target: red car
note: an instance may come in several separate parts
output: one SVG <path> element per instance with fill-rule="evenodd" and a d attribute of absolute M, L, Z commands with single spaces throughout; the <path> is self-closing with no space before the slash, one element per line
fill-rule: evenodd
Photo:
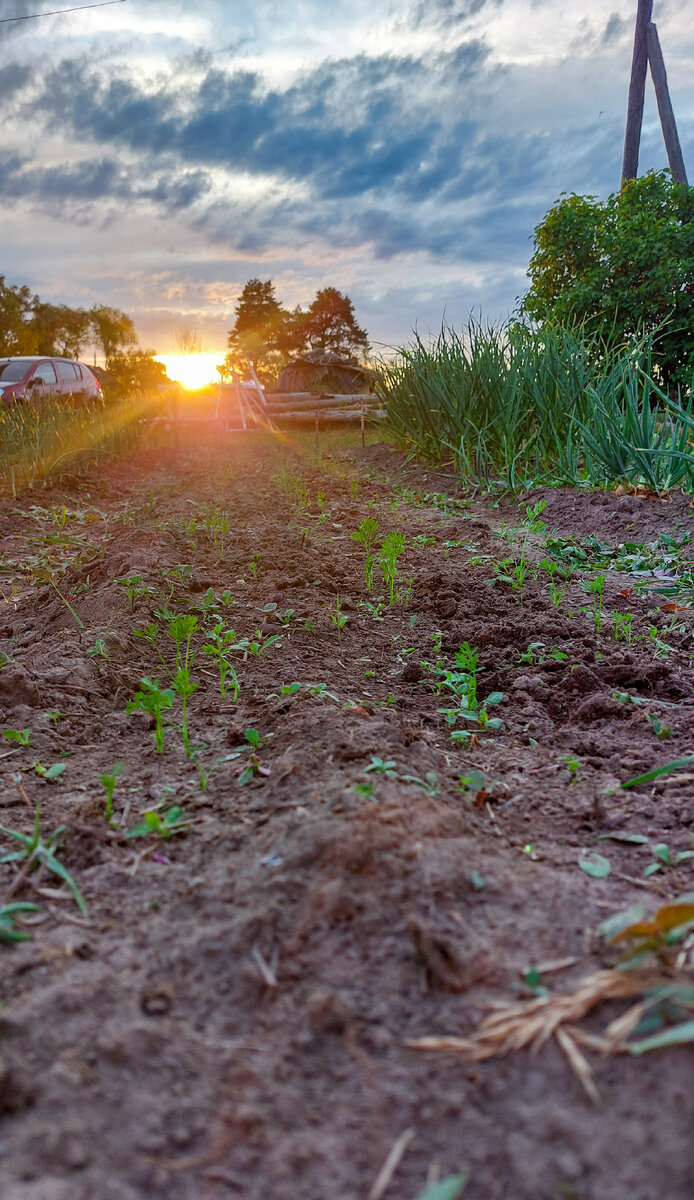
<path fill-rule="evenodd" d="M 0 359 L 0 403 L 7 405 L 14 401 L 26 400 L 41 403 L 50 398 L 72 396 L 80 400 L 101 399 L 103 395 L 101 385 L 89 368 L 76 360 L 54 357 L 24 356 Z"/>

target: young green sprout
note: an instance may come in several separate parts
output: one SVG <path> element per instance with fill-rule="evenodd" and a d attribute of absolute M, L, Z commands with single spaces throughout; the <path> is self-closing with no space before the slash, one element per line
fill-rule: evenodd
<path fill-rule="evenodd" d="M 183 739 L 186 752 L 190 758 L 191 750 L 188 726 L 188 715 L 187 702 L 197 689 L 199 684 L 191 678 L 190 668 L 186 667 L 181 667 L 174 676 L 172 683 L 173 688 L 181 698 L 182 704 L 183 728 Z"/>
<path fill-rule="evenodd" d="M 17 742 L 23 746 L 28 746 L 31 742 L 31 731 L 28 729 L 19 730 L 13 729 L 9 729 L 2 732 L 2 737 L 8 740 Z"/>
<path fill-rule="evenodd" d="M 136 693 L 132 701 L 128 702 L 127 709 L 128 714 L 141 709 L 155 718 L 155 744 L 157 753 L 163 753 L 163 713 L 173 705 L 175 693 L 172 689 L 160 688 L 158 679 L 154 680 L 148 677 L 141 679 L 141 690 Z"/>
<path fill-rule="evenodd" d="M 335 609 L 328 609 L 329 615 L 338 632 L 338 636 L 341 636 L 341 632 L 348 619 L 341 611 L 340 606 L 340 598 L 338 593 L 336 597 Z"/>
<path fill-rule="evenodd" d="M 27 835 L 0 825 L 0 832 L 13 839 L 21 845 L 18 850 L 7 853 L 0 857 L 0 864 L 23 862 L 22 875 L 27 874 L 40 866 L 54 874 L 67 884 L 84 917 L 88 917 L 87 907 L 81 894 L 70 874 L 56 856 L 62 844 L 66 828 L 62 826 L 56 829 L 45 842 L 41 835 L 40 828 L 41 807 L 38 802 L 35 811 L 34 826 L 32 835 Z"/>
<path fill-rule="evenodd" d="M 118 779 L 125 769 L 124 763 L 120 762 L 113 764 L 109 771 L 105 772 L 101 775 L 101 781 L 106 793 L 106 799 L 105 820 L 110 823 L 112 821 L 114 793 Z"/>
<path fill-rule="evenodd" d="M 175 834 L 184 832 L 188 827 L 190 823 L 185 817 L 184 810 L 179 806 L 174 805 L 167 810 L 163 817 L 156 811 L 149 811 L 145 812 L 143 821 L 125 834 L 128 838 L 154 835 L 161 839 L 168 839 Z"/>
<path fill-rule="evenodd" d="M 378 529 L 378 521 L 366 516 L 352 535 L 354 541 L 364 545 L 366 556 L 365 572 L 367 590 L 371 591 L 373 582 L 374 557 L 373 550 L 373 542 Z"/>
<path fill-rule="evenodd" d="M 397 573 L 397 563 L 405 548 L 405 538 L 399 531 L 391 531 L 384 539 L 381 546 L 379 557 L 379 565 L 382 573 L 384 584 L 388 591 L 390 607 L 395 604 L 395 585 Z"/>

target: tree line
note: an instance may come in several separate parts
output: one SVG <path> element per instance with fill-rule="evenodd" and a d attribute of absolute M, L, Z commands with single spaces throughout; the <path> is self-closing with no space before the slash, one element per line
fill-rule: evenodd
<path fill-rule="evenodd" d="M 250 361 L 263 383 L 274 382 L 282 368 L 290 359 L 314 351 L 329 351 L 351 361 L 362 360 L 369 350 L 368 334 L 357 322 L 351 299 L 333 286 L 320 289 L 307 309 L 283 307 L 277 297 L 275 287 L 271 280 L 262 281 L 256 278 L 246 283 L 235 306 L 235 322 L 228 335 L 228 352 L 225 364 L 226 371 L 234 370 L 243 376 L 247 373 L 246 359 Z"/>
<path fill-rule="evenodd" d="M 106 369 L 113 378 L 113 392 L 127 394 L 145 393 L 166 379 L 165 367 L 154 361 L 155 351 L 140 348 L 132 319 L 121 310 L 107 305 L 96 305 L 87 310 L 43 301 L 28 286 L 8 284 L 4 276 L 0 276 L 0 357 L 31 356 L 55 356 L 80 359 L 88 347 L 97 347 L 103 357 Z"/>

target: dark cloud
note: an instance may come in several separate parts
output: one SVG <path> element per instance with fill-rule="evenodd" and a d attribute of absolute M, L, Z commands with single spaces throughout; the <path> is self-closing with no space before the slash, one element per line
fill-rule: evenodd
<path fill-rule="evenodd" d="M 421 199 L 443 185 L 458 160 L 446 130 L 447 115 L 439 109 L 435 114 L 423 97 L 438 85 L 444 95 L 455 79 L 462 86 L 479 73 L 487 54 L 480 42 L 470 42 L 426 61 L 411 57 L 365 57 L 327 63 L 283 91 L 267 88 L 261 76 L 253 71 L 209 69 L 195 85 L 179 86 L 175 81 L 148 91 L 127 75 L 104 75 L 81 59 L 65 61 L 49 74 L 34 107 L 52 128 L 69 129 L 76 137 L 103 144 L 120 145 L 147 158 L 163 154 L 190 166 L 212 166 L 275 176 L 310 184 L 318 195 L 328 198 L 357 196 L 384 188 Z"/>
<path fill-rule="evenodd" d="M 72 215 L 79 209 L 97 210 L 115 201 L 150 202 L 171 213 L 192 205 L 207 191 L 209 185 L 206 177 L 202 172 L 164 173 L 152 179 L 148 176 L 144 179 L 133 168 L 126 168 L 114 158 L 91 159 L 74 164 L 66 163 L 45 167 L 34 166 L 26 155 L 12 153 L 4 157 L 0 177 L 0 194 L 6 201 L 19 200 L 27 204 L 35 203 L 55 215 Z"/>
<path fill-rule="evenodd" d="M 10 63 L 0 69 L 0 100 L 9 100 L 17 93 L 22 90 L 32 77 L 32 71 L 30 67 L 16 63 Z"/>
<path fill-rule="evenodd" d="M 423 0 L 416 4 L 408 15 L 408 22 L 414 29 L 425 25 L 443 31 L 454 31 L 467 23 L 482 10 L 499 8 L 506 0 Z"/>

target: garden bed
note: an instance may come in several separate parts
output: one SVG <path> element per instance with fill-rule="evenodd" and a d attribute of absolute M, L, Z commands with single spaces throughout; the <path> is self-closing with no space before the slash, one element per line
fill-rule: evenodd
<path fill-rule="evenodd" d="M 571 989 L 615 958 L 595 932 L 606 917 L 641 901 L 647 911 L 694 889 L 690 850 L 694 789 L 686 770 L 625 790 L 619 784 L 694 752 L 691 512 L 687 499 L 549 489 L 493 505 L 463 497 L 452 478 L 410 465 L 386 446 L 358 448 L 316 461 L 312 435 L 297 443 L 255 433 L 175 450 L 140 451 L 129 460 L 1 503 L 0 717 L 5 736 L 0 749 L 0 822 L 29 835 L 38 802 L 43 837 L 66 825 L 56 856 L 84 901 L 86 916 L 63 879 L 47 869 L 17 877 L 23 863 L 0 866 L 0 903 L 35 903 L 16 923 L 32 940 L 0 945 L 0 1163 L 4 1200 L 217 1200 L 237 1194 L 247 1200 L 415 1200 L 437 1179 L 469 1171 L 465 1200 L 690 1200 L 694 1186 L 690 1046 L 647 1055 L 591 1056 L 597 1106 L 556 1043 L 479 1063 L 406 1045 L 419 1038 L 469 1036 L 493 1005 Z M 146 676 L 170 688 L 176 652 L 167 614 L 195 616 L 187 756 L 182 733 L 168 724 L 158 754 L 152 717 L 131 705 Z M 367 592 L 364 544 L 352 538 L 364 519 L 378 521 L 375 546 L 392 530 L 404 535 L 390 606 L 377 567 Z M 241 688 L 222 691 L 210 634 L 221 620 L 234 633 L 228 656 Z M 474 654 L 478 704 L 461 717 L 459 648 Z M 172 810 L 173 836 L 126 836 L 152 813 Z M 114 777 L 113 822 L 106 822 L 104 774 Z M 181 725 L 180 699 L 162 714 Z M 613 1001 L 591 1030 L 622 1011 Z"/>

